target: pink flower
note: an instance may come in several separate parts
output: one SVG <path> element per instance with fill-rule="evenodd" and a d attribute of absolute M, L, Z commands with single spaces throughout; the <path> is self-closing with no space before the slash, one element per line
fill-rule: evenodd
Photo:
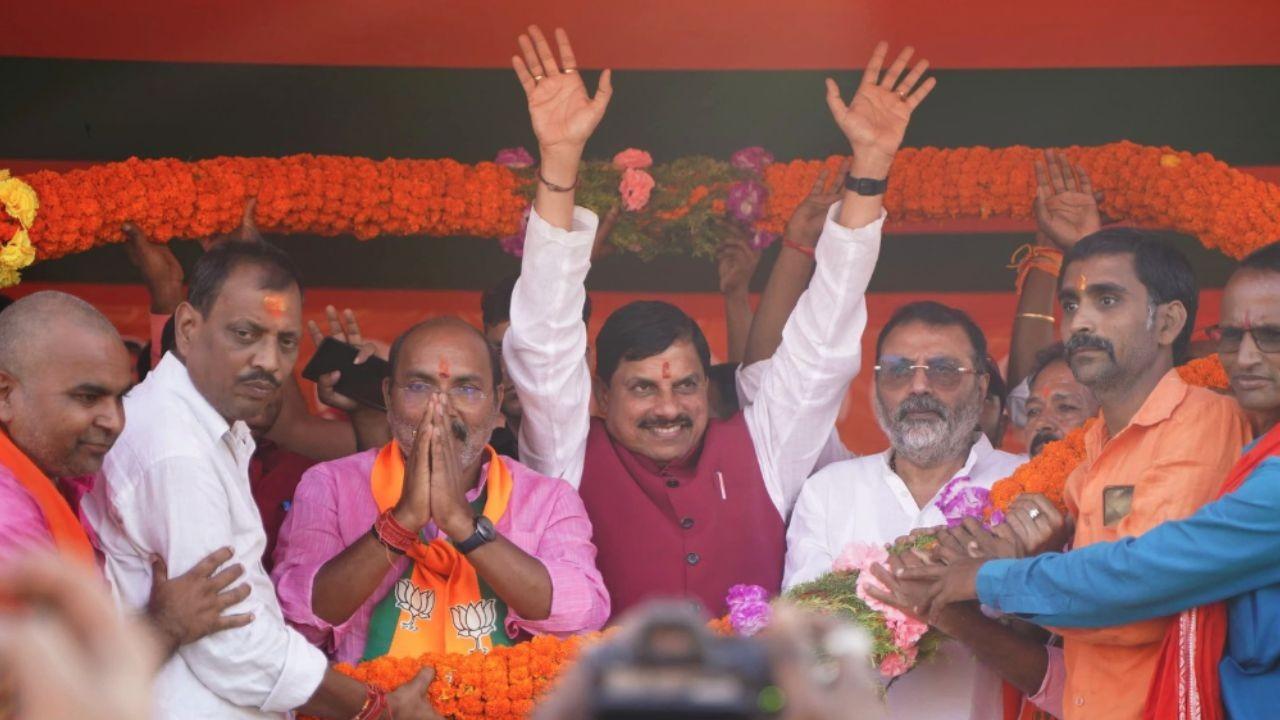
<path fill-rule="evenodd" d="M 642 169 L 652 166 L 653 162 L 651 155 L 647 152 L 634 148 L 629 148 L 614 155 L 613 162 L 614 167 L 625 170 L 628 169 Z"/>
<path fill-rule="evenodd" d="M 726 201 L 727 214 L 733 219 L 744 224 L 752 223 L 761 216 L 768 191 L 764 185 L 754 180 L 745 180 L 734 184 L 729 189 Z"/>
<path fill-rule="evenodd" d="M 882 676 L 887 679 L 891 679 L 906 673 L 914 666 L 917 655 L 917 650 L 914 647 L 901 653 L 892 653 L 886 656 L 882 661 L 880 665 L 879 670 Z"/>
<path fill-rule="evenodd" d="M 770 164 L 774 162 L 774 156 L 762 147 L 758 146 L 751 146 L 735 152 L 730 159 L 730 163 L 734 168 L 751 171 L 759 175 Z"/>
<path fill-rule="evenodd" d="M 888 551 L 880 545 L 865 543 L 849 543 L 833 563 L 833 570 L 840 572 L 862 571 L 874 564 L 887 562 L 888 558 Z"/>
<path fill-rule="evenodd" d="M 517 169 L 531 167 L 534 163 L 534 159 L 530 153 L 523 147 L 516 147 L 512 148 L 506 148 L 498 151 L 494 161 L 498 165 L 510 168 Z"/>
<path fill-rule="evenodd" d="M 622 198 L 624 208 L 628 211 L 638 211 L 643 209 L 649 201 L 651 192 L 655 184 L 654 178 L 642 169 L 627 168 L 623 173 L 619 188 Z"/>
<path fill-rule="evenodd" d="M 893 633 L 893 640 L 896 646 L 901 649 L 914 648 L 928 630 L 927 624 L 907 616 L 903 621 L 890 626 Z"/>

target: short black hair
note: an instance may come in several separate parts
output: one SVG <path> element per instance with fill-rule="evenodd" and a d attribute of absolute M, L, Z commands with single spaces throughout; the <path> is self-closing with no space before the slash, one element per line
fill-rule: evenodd
<path fill-rule="evenodd" d="M 15 302 L 13 299 L 6 295 L 0 293 L 0 311 L 2 311 L 6 308 L 11 305 Z"/>
<path fill-rule="evenodd" d="M 195 264 L 188 290 L 188 303 L 204 316 L 209 314 L 227 279 L 235 269 L 242 265 L 253 265 L 263 272 L 262 288 L 269 290 L 285 290 L 296 285 L 301 295 L 303 288 L 299 274 L 291 258 L 276 246 L 263 241 L 241 242 L 229 240 L 204 253 Z"/>
<path fill-rule="evenodd" d="M 1034 385 L 1039 375 L 1050 365 L 1056 362 L 1068 363 L 1064 342 L 1059 341 L 1045 347 L 1038 351 L 1035 357 L 1033 366 L 1026 379 L 1028 388 Z"/>
<path fill-rule="evenodd" d="M 400 354 L 407 339 L 419 330 L 441 324 L 447 318 L 432 318 L 415 324 L 396 337 L 389 350 L 389 375 L 393 382 L 398 365 Z M 499 350 L 489 343 L 483 334 L 473 326 L 457 318 L 459 325 L 465 326 L 474 332 L 486 349 L 491 366 L 493 386 L 496 390 L 503 382 L 503 377 L 501 356 Z"/>
<path fill-rule="evenodd" d="M 518 272 L 505 277 L 495 285 L 484 291 L 481 298 L 482 323 L 486 329 L 510 320 L 510 312 L 511 300 L 515 284 L 519 277 Z M 589 322 L 592 310 L 591 297 L 587 294 L 584 301 L 582 318 L 584 323 Z"/>
<path fill-rule="evenodd" d="M 1174 365 L 1180 365 L 1187 361 L 1190 340 L 1195 324 L 1198 306 L 1198 287 L 1192 267 L 1186 257 L 1169 243 L 1153 235 L 1131 228 L 1118 227 L 1104 229 L 1084 237 L 1065 253 L 1062 264 L 1063 270 L 1072 263 L 1092 257 L 1106 255 L 1128 255 L 1132 257 L 1137 278 L 1146 289 L 1151 303 L 1157 305 L 1180 301 L 1187 311 L 1186 322 L 1172 345 Z M 1062 287 L 1063 272 L 1059 280 L 1059 293 Z"/>
<path fill-rule="evenodd" d="M 1008 389 L 998 365 L 993 358 L 988 355 L 984 359 L 984 368 L 989 378 L 987 393 L 987 397 L 994 397 L 999 400 L 1002 412 L 1007 407 L 1008 401 Z"/>
<path fill-rule="evenodd" d="M 660 354 L 676 342 L 682 340 L 691 342 L 699 358 L 704 373 L 709 373 L 711 365 L 708 343 L 701 329 L 691 317 L 675 305 L 660 301 L 635 301 L 618 309 L 607 318 L 597 337 L 596 343 L 597 363 L 596 374 L 607 385 L 623 360 L 634 361 Z"/>
<path fill-rule="evenodd" d="M 961 310 L 935 301 L 915 301 L 899 307 L 892 315 L 878 336 L 876 346 L 876 358 L 880 358 L 883 345 L 886 339 L 893 330 L 902 325 L 915 322 L 937 327 L 958 327 L 964 330 L 973 348 L 973 360 L 976 368 L 983 369 L 988 355 L 988 347 L 985 335 L 981 329 L 968 314 Z"/>
<path fill-rule="evenodd" d="M 736 413 L 740 408 L 740 401 L 737 391 L 737 385 L 736 381 L 737 371 L 741 364 L 737 362 L 727 362 L 712 365 L 707 372 L 709 384 L 715 387 L 722 402 L 731 414 Z"/>
<path fill-rule="evenodd" d="M 1241 260 L 1237 270 L 1248 269 L 1280 273 L 1280 242 L 1274 242 L 1252 252 Z"/>

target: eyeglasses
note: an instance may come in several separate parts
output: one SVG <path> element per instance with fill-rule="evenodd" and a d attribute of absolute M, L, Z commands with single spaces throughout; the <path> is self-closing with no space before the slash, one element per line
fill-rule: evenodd
<path fill-rule="evenodd" d="M 984 375 L 984 371 L 962 365 L 954 360 L 946 358 L 933 358 L 919 364 L 912 360 L 890 356 L 886 356 L 874 368 L 878 380 L 886 389 L 895 390 L 906 386 L 912 381 L 917 370 L 924 370 L 929 384 L 938 390 L 947 391 L 956 389 L 967 374 Z"/>
<path fill-rule="evenodd" d="M 1249 334 L 1260 352 L 1267 353 L 1280 353 L 1280 327 L 1267 325 L 1253 326 L 1247 328 L 1222 325 L 1215 325 L 1205 329 L 1208 336 L 1217 343 L 1218 352 L 1224 354 L 1233 354 L 1239 352 L 1245 333 Z"/>
<path fill-rule="evenodd" d="M 479 387 L 474 385 L 460 385 L 444 390 L 430 383 L 416 380 L 396 387 L 409 394 L 420 398 L 442 394 L 447 394 L 450 400 L 454 405 L 462 407 L 474 406 L 489 398 L 489 394 Z"/>

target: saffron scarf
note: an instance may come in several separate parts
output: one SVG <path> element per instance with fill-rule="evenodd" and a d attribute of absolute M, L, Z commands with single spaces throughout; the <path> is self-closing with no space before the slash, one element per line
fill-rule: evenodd
<path fill-rule="evenodd" d="M 1225 647 L 1227 631 L 1227 611 L 1225 602 L 1218 602 L 1183 611 L 1167 631 L 1144 711 L 1144 720 L 1221 720 L 1225 718 L 1219 682 L 1219 668 Z M 1255 468 L 1268 458 L 1280 454 L 1280 427 L 1268 432 L 1235 464 L 1219 492 L 1218 498 L 1238 490 Z"/>
<path fill-rule="evenodd" d="M 422 539 L 406 554 L 412 561 L 410 568 L 377 605 L 371 617 L 364 659 L 368 660 L 388 655 L 395 657 L 415 657 L 428 653 L 455 653 L 486 652 L 494 646 L 511 644 L 505 633 L 506 606 L 481 580 L 473 567 L 448 539 L 442 536 L 428 541 Z M 379 452 L 371 473 L 370 482 L 373 497 L 380 513 L 393 508 L 402 494 L 405 470 L 403 456 L 397 442 L 393 440 Z M 506 511 L 514 485 L 512 474 L 493 448 L 486 446 L 489 459 L 485 489 L 472 506 L 496 525 Z"/>
<path fill-rule="evenodd" d="M 0 431 L 0 464 L 8 468 L 37 504 L 48 526 L 58 553 L 97 569 L 97 560 L 94 548 L 79 518 L 53 481 L 44 474 L 27 455 L 14 445 L 6 433 Z"/>

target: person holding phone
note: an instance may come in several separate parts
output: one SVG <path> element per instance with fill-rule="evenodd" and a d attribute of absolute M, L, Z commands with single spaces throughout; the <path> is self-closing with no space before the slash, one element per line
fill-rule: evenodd
<path fill-rule="evenodd" d="M 501 417 L 504 393 L 500 358 L 479 330 L 454 317 L 441 317 L 415 325 L 393 342 L 382 392 L 392 439 L 384 446 L 315 466 L 303 476 L 279 539 L 273 576 L 286 618 L 333 659 L 346 663 L 383 656 L 416 656 L 424 653 L 485 651 L 539 634 L 566 635 L 599 629 L 609 614 L 609 600 L 595 562 L 592 529 L 580 499 L 568 482 L 538 474 L 512 458 L 498 454 L 488 442 Z"/>

